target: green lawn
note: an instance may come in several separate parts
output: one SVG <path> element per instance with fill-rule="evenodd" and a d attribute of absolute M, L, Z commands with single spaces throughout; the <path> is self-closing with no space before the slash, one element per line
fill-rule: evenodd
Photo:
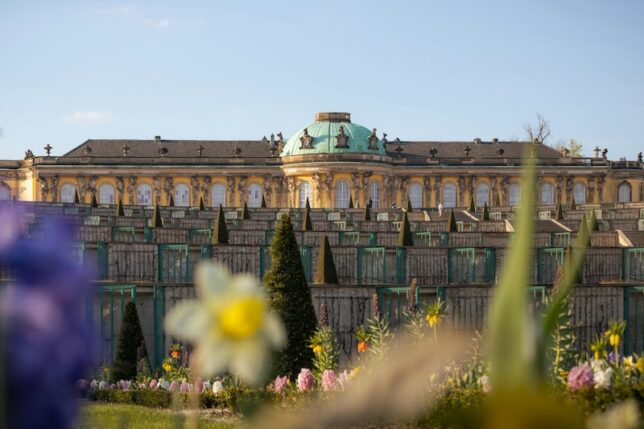
<path fill-rule="evenodd" d="M 88 403 L 82 409 L 74 429 L 95 428 L 107 429 L 114 428 L 122 429 L 165 428 L 183 428 L 184 416 L 175 414 L 168 410 L 160 410 L 132 405 L 97 403 Z M 235 427 L 236 420 L 232 418 L 218 418 L 202 417 L 199 424 L 199 428 L 210 429 L 227 429 Z"/>

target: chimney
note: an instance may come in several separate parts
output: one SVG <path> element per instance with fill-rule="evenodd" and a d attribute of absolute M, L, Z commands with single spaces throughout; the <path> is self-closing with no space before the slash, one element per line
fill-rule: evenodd
<path fill-rule="evenodd" d="M 154 138 L 155 142 L 160 142 L 161 140 L 161 136 L 157 135 Z"/>
<path fill-rule="evenodd" d="M 492 141 L 493 144 L 497 144 L 499 143 L 499 139 L 497 138 L 493 138 Z"/>

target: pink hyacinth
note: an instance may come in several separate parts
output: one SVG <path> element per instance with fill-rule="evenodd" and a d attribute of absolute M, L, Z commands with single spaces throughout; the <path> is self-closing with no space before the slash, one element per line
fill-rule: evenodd
<path fill-rule="evenodd" d="M 277 376 L 274 382 L 274 386 L 273 388 L 274 392 L 279 394 L 280 393 L 288 386 L 288 377 L 286 376 L 281 377 Z"/>
<path fill-rule="evenodd" d="M 203 390 L 204 386 L 203 379 L 200 377 L 195 378 L 194 389 L 197 392 L 202 393 L 204 389 Z"/>
<path fill-rule="evenodd" d="M 183 383 L 181 383 L 180 390 L 181 393 L 186 393 L 190 392 L 190 384 L 189 384 L 185 382 Z"/>
<path fill-rule="evenodd" d="M 589 364 L 583 364 L 573 368 L 568 375 L 568 385 L 571 390 L 577 390 L 585 387 L 589 387 L 593 385 L 594 380 L 593 371 Z"/>
<path fill-rule="evenodd" d="M 150 389 L 156 389 L 157 387 L 157 380 L 154 379 L 150 381 L 149 386 Z"/>
<path fill-rule="evenodd" d="M 350 374 L 347 370 L 343 370 L 345 371 L 341 372 L 338 378 L 338 381 L 340 388 L 344 390 L 350 383 Z"/>
<path fill-rule="evenodd" d="M 338 380 L 334 371 L 330 369 L 326 369 L 322 374 L 321 381 L 322 387 L 324 391 L 332 391 L 337 389 L 338 385 Z"/>
<path fill-rule="evenodd" d="M 175 392 L 179 391 L 180 384 L 176 381 L 172 381 L 169 386 L 168 390 L 171 392 Z"/>
<path fill-rule="evenodd" d="M 314 384 L 314 378 L 311 370 L 303 367 L 297 379 L 297 383 L 299 391 L 308 391 L 312 389 Z"/>

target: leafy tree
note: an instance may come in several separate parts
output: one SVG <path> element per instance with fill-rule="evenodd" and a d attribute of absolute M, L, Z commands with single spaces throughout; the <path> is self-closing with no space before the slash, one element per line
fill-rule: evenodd
<path fill-rule="evenodd" d="M 314 284 L 338 284 L 337 272 L 336 269 L 331 248 L 329 242 L 328 237 L 325 235 L 320 247 L 316 270 L 314 277 Z"/>
<path fill-rule="evenodd" d="M 579 158 L 583 156 L 583 144 L 579 143 L 576 139 L 569 139 L 568 142 L 560 141 L 555 144 L 554 148 L 561 152 L 567 149 L 569 156 L 575 158 Z"/>
<path fill-rule="evenodd" d="M 229 244 L 229 236 L 222 207 L 220 203 L 218 210 L 216 219 L 215 224 L 213 228 L 212 240 L 212 244 Z"/>
<path fill-rule="evenodd" d="M 115 359 L 112 365 L 111 377 L 111 381 L 115 382 L 119 380 L 131 380 L 136 376 L 139 353 L 139 347 L 144 343 L 144 339 L 135 303 L 131 301 L 126 304 L 122 323 L 121 324 L 116 352 Z"/>
<path fill-rule="evenodd" d="M 277 224 L 271 247 L 271 267 L 265 277 L 265 284 L 270 304 L 284 323 L 287 333 L 287 346 L 282 350 L 275 353 L 273 360 L 273 374 L 293 376 L 299 373 L 301 368 L 310 367 L 313 357 L 313 352 L 309 346 L 309 341 L 315 332 L 317 324 L 310 291 L 302 264 L 299 250 L 291 220 L 287 214 L 283 214 Z"/>

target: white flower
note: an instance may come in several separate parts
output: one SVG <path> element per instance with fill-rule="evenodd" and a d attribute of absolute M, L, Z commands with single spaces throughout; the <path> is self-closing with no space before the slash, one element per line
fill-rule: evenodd
<path fill-rule="evenodd" d="M 105 381 L 101 381 L 98 386 L 99 390 L 105 390 L 107 387 L 107 383 Z"/>
<path fill-rule="evenodd" d="M 491 386 L 490 381 L 488 375 L 482 375 L 477 381 L 478 384 L 481 388 L 484 393 L 489 393 L 491 390 Z"/>
<path fill-rule="evenodd" d="M 202 376 L 207 377 L 229 371 L 246 383 L 256 385 L 263 380 L 269 358 L 269 348 L 281 348 L 286 342 L 285 330 L 280 320 L 268 307 L 264 290 L 255 276 L 245 274 L 232 276 L 224 266 L 210 262 L 203 262 L 197 268 L 195 276 L 200 299 L 181 301 L 166 316 L 165 325 L 167 332 L 196 345 L 193 364 L 195 372 Z"/>
<path fill-rule="evenodd" d="M 637 402 L 633 399 L 629 399 L 614 406 L 608 410 L 590 417 L 587 424 L 588 429 L 636 429 L 639 425 L 639 414 Z"/>
<path fill-rule="evenodd" d="M 209 380 L 205 380 L 203 383 L 203 387 L 202 392 L 205 392 L 211 389 L 211 384 Z"/>
<path fill-rule="evenodd" d="M 611 384 L 612 374 L 613 376 L 613 371 L 610 367 L 605 369 L 598 369 L 594 371 L 594 387 L 597 389 L 605 388 L 609 388 Z"/>
<path fill-rule="evenodd" d="M 223 383 L 220 381 L 218 380 L 214 382 L 212 388 L 214 394 L 217 395 L 218 395 L 224 391 Z"/>

